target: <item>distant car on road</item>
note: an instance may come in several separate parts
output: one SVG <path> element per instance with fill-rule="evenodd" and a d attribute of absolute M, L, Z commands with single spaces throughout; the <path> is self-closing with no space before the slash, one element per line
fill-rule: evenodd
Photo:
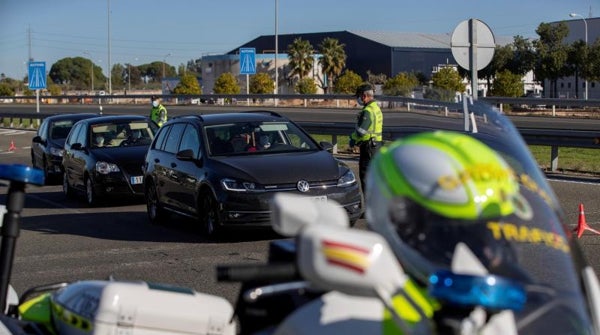
<path fill-rule="evenodd" d="M 207 237 L 212 237 L 225 227 L 270 227 L 271 214 L 270 203 L 273 196 L 278 192 L 299 194 L 318 201 L 335 201 L 347 211 L 352 225 L 361 216 L 363 209 L 363 198 L 356 176 L 347 164 L 335 158 L 330 151 L 332 144 L 318 143 L 296 124 L 287 118 L 273 112 L 242 112 L 236 113 L 197 115 L 173 118 L 161 127 L 145 158 L 144 167 L 145 193 L 149 220 L 154 223 L 165 223 L 169 214 L 174 213 L 194 218 Z"/>
<path fill-rule="evenodd" d="M 78 191 L 85 193 L 86 202 L 91 206 L 97 205 L 102 199 L 120 197 L 142 197 L 144 192 L 142 167 L 146 152 L 156 133 L 158 126 L 146 116 L 132 115 L 120 115 L 118 116 L 103 116 L 81 120 L 73 126 L 64 145 L 63 164 L 64 171 L 63 182 L 63 190 L 67 197 Z"/>
<path fill-rule="evenodd" d="M 38 129 L 36 135 L 32 138 L 31 151 L 31 156 L 32 166 L 43 170 L 47 184 L 61 177 L 63 173 L 62 166 L 63 147 L 66 138 L 72 127 L 77 121 L 88 118 L 100 116 L 98 114 L 86 113 L 80 113 L 76 114 L 61 114 L 45 117 Z"/>

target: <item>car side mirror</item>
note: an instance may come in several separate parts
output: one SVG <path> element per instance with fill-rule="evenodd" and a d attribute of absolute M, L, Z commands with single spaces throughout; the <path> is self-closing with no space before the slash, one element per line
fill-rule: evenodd
<path fill-rule="evenodd" d="M 191 161 L 195 159 L 193 150 L 191 149 L 186 149 L 176 153 L 176 157 L 178 160 L 187 161 Z"/>
<path fill-rule="evenodd" d="M 202 159 L 200 158 L 196 158 L 193 150 L 191 149 L 186 149 L 176 153 L 176 159 L 183 161 L 190 161 L 194 162 L 199 165 L 203 164 L 202 163 Z"/>
<path fill-rule="evenodd" d="M 319 143 L 323 149 L 331 153 L 333 152 L 334 145 L 332 143 L 325 141 L 324 141 L 319 142 Z"/>
<path fill-rule="evenodd" d="M 44 142 L 41 137 L 41 136 L 38 135 L 38 136 L 33 137 L 32 142 L 34 143 L 38 143 L 43 144 Z"/>

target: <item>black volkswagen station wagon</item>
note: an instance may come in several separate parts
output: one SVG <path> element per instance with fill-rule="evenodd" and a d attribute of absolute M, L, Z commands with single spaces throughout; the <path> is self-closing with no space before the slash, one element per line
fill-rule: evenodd
<path fill-rule="evenodd" d="M 144 190 L 142 166 L 144 162 L 144 158 L 158 128 L 156 124 L 146 116 L 134 115 L 116 115 L 112 116 L 101 116 L 78 121 L 70 131 L 64 145 L 64 151 L 62 164 L 64 169 L 63 184 L 63 191 L 68 197 L 78 191 L 85 193 L 85 199 L 90 206 L 94 206 L 103 200 L 119 197 L 133 199 L 137 198 L 142 199 Z"/>
<path fill-rule="evenodd" d="M 209 237 L 214 237 L 223 227 L 270 227 L 270 202 L 275 192 L 287 192 L 305 195 L 317 201 L 335 201 L 345 208 L 353 225 L 363 212 L 363 198 L 357 178 L 348 165 L 332 156 L 330 143 L 318 143 L 294 122 L 274 112 L 259 111 L 175 117 L 161 127 L 146 155 L 144 166 L 144 181 L 148 215 L 151 222 L 162 223 L 170 213 L 182 214 L 197 220 L 203 232 Z"/>

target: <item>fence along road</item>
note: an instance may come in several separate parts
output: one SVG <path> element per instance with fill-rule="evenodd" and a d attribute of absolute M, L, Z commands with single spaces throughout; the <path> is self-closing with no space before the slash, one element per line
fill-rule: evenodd
<path fill-rule="evenodd" d="M 486 98 L 488 102 L 499 104 L 508 103 L 515 105 L 552 104 L 552 116 L 541 116 L 549 112 L 546 110 L 526 110 L 525 115 L 513 113 L 510 117 L 528 144 L 550 146 L 549 166 L 554 173 L 558 170 L 559 147 L 600 148 L 600 111 L 595 110 L 597 117 L 591 118 L 582 115 L 594 113 L 594 110 L 569 110 L 557 114 L 555 106 L 565 107 L 577 103 L 584 106 L 600 107 L 600 101 L 591 101 L 525 98 Z M 337 144 L 337 136 L 347 136 L 353 128 L 358 107 L 349 107 L 354 101 L 349 101 L 347 96 L 333 96 L 339 99 L 325 101 L 321 95 L 299 96 L 301 95 L 278 96 L 280 103 L 277 107 L 267 99 L 257 99 L 264 104 L 259 105 L 250 101 L 265 96 L 249 95 L 240 95 L 232 99 L 238 102 L 234 105 L 205 104 L 199 105 L 167 105 L 170 117 L 188 114 L 252 110 L 273 110 L 285 115 L 298 122 L 310 132 L 314 134 L 332 135 L 332 143 Z M 35 104 L 0 104 L 0 126 L 9 127 L 30 127 L 45 115 L 59 113 L 99 112 L 106 114 L 147 114 L 149 109 L 147 96 L 122 96 L 114 102 L 127 102 L 138 101 L 144 104 L 99 104 L 107 99 L 95 100 L 95 104 L 43 104 L 39 113 L 35 113 Z M 448 108 L 461 107 L 457 104 L 398 97 L 378 97 L 384 99 L 382 103 L 385 116 L 384 135 L 387 140 L 404 136 L 408 130 L 404 126 L 408 124 L 424 124 L 429 125 L 442 122 L 440 116 L 448 115 Z M 556 115 L 567 113 L 571 117 L 556 117 Z M 203 96 L 217 98 L 221 96 Z M 73 101 L 78 101 L 76 96 Z"/>

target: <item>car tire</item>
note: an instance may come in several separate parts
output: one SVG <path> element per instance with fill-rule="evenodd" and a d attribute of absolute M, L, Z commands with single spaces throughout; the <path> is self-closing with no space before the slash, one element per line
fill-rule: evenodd
<path fill-rule="evenodd" d="M 74 193 L 72 188 L 71 187 L 68 183 L 68 179 L 66 173 L 64 173 L 63 176 L 63 184 L 62 182 L 63 188 L 63 192 L 66 198 L 72 198 Z"/>
<path fill-rule="evenodd" d="M 201 231 L 204 236 L 212 240 L 217 239 L 220 232 L 219 217 L 218 213 L 217 202 L 212 194 L 208 191 L 204 191 L 200 198 L 200 212 L 199 218 L 201 227 Z"/>
<path fill-rule="evenodd" d="M 42 168 L 44 176 L 44 181 L 45 185 L 49 185 L 50 183 L 49 177 L 50 178 L 49 170 L 47 162 L 45 155 L 42 162 Z"/>
<path fill-rule="evenodd" d="M 155 186 L 151 181 L 146 188 L 145 197 L 146 199 L 147 213 L 150 223 L 155 224 L 163 224 L 166 220 L 167 214 L 164 209 L 160 206 L 157 191 Z"/>
<path fill-rule="evenodd" d="M 34 153 L 32 149 L 31 151 L 31 158 L 32 166 L 33 168 L 37 168 L 37 166 Z"/>
<path fill-rule="evenodd" d="M 98 197 L 94 188 L 94 186 L 92 181 L 90 177 L 86 176 L 85 179 L 85 197 L 87 204 L 91 207 L 93 207 L 97 205 L 99 201 Z"/>

